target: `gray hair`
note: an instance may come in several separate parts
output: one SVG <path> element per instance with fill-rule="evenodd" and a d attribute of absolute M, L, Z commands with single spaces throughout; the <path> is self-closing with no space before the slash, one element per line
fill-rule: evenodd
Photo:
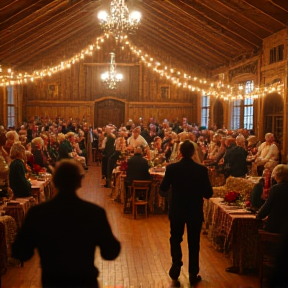
<path fill-rule="evenodd" d="M 288 181 L 288 165 L 286 164 L 281 164 L 277 165 L 273 170 L 272 173 L 272 177 L 276 177 L 277 182 L 279 182 Z"/>

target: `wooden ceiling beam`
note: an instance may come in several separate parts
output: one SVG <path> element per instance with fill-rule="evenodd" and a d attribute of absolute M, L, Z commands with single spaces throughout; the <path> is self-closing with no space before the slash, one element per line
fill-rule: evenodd
<path fill-rule="evenodd" d="M 91 23 L 90 18 L 83 22 L 83 17 L 79 17 L 73 21 L 69 23 L 69 29 L 63 26 L 61 27 L 54 27 L 59 29 L 53 31 L 56 33 L 51 33 L 51 38 L 53 34 L 53 42 L 49 37 L 48 33 L 53 32 L 49 30 L 46 32 L 47 36 L 43 38 L 41 34 L 42 41 L 37 41 L 38 45 L 32 44 L 36 39 L 33 37 L 29 38 L 25 44 L 25 40 L 19 49 L 12 49 L 12 51 L 5 54 L 5 58 L 10 60 L 12 63 L 16 60 L 20 61 L 20 63 L 24 63 L 30 57 L 34 57 L 44 51 L 50 49 L 63 41 L 72 35 L 76 35 L 79 30 L 85 33 L 85 27 L 89 31 L 94 29 L 91 29 Z M 27 59 L 22 59 L 23 52 L 26 56 L 27 53 Z"/>
<path fill-rule="evenodd" d="M 170 31 L 170 33 L 176 37 L 181 37 L 184 41 L 188 41 L 188 43 L 191 47 L 195 47 L 195 49 L 205 49 L 210 56 L 216 56 L 223 59 L 229 60 L 229 52 L 230 54 L 230 59 L 232 55 L 228 47 L 223 52 L 220 48 L 216 42 L 214 47 L 208 42 L 196 37 L 190 33 L 190 28 L 189 28 L 183 24 L 186 21 L 177 21 L 178 26 L 171 24 L 175 19 L 172 14 L 170 17 L 162 8 L 162 11 L 154 8 L 154 13 L 150 15 L 148 21 L 152 21 L 155 23 L 155 27 L 161 23 L 165 23 L 161 25 L 164 29 Z M 167 19 L 161 18 L 160 17 L 161 14 L 166 15 Z M 148 15 L 149 11 L 144 9 L 146 15 Z"/>
<path fill-rule="evenodd" d="M 181 0 L 167 0 L 172 4 L 175 9 L 178 9 L 192 19 L 196 20 L 200 25 L 204 26 L 206 30 L 212 34 L 217 32 L 219 39 L 223 38 L 223 39 L 227 38 L 228 41 L 232 41 L 238 44 L 238 46 L 240 42 L 244 46 L 248 47 L 258 48 L 262 46 L 262 40 L 252 36 L 248 35 L 244 37 L 244 36 L 237 33 L 232 26 L 225 26 L 218 22 L 218 17 L 222 18 L 221 15 L 215 16 L 211 19 L 206 16 L 205 13 L 210 11 L 204 11 L 202 6 L 198 4 L 195 0 L 190 0 L 188 4 Z M 190 5 L 191 1 L 194 3 Z M 196 30 L 201 30 L 197 28 Z"/>
<path fill-rule="evenodd" d="M 284 11 L 288 12 L 288 1 L 278 0 L 269 0 L 273 3 L 275 3 L 273 4 L 281 9 L 286 10 Z"/>
<path fill-rule="evenodd" d="M 14 1 L 11 5 L 8 5 L 1 9 L 0 7 L 0 19 L 3 19 L 0 24 L 0 31 L 3 30 L 8 29 L 6 28 L 12 29 L 13 25 L 17 24 L 19 21 L 24 20 L 34 14 L 36 14 L 44 7 L 48 6 L 53 8 L 55 5 L 59 5 L 59 0 L 57 1 L 45 0 L 37 0 L 39 1 L 31 0 L 26 0 L 24 1 L 17 1 L 17 5 Z M 63 2 L 62 0 L 62 4 L 67 5 L 64 0 Z"/>
<path fill-rule="evenodd" d="M 235 24 L 238 29 L 242 29 L 243 33 L 249 33 L 253 36 L 262 39 L 273 33 L 273 27 L 272 29 L 274 23 L 270 23 L 271 27 L 264 26 L 259 23 L 255 21 L 255 17 L 247 17 L 247 13 L 240 13 L 231 7 L 226 5 L 222 0 L 216 0 L 212 1 L 204 0 L 199 3 L 215 11 L 216 15 L 221 14 L 224 19 L 223 24 L 235 28 Z M 218 21 L 219 18 L 216 16 Z M 277 27 L 279 26 L 277 22 Z"/>
<path fill-rule="evenodd" d="M 281 25 L 287 25 L 288 21 L 288 12 L 280 8 L 276 5 L 275 5 L 270 1 L 265 0 L 265 1 L 249 0 L 250 1 L 244 0 L 243 1 L 245 2 L 250 6 L 257 9 L 260 13 L 262 13 L 264 17 L 266 22 L 270 23 L 269 18 L 276 22 L 281 23 Z M 286 1 L 281 1 L 284 2 L 288 2 Z"/>
<path fill-rule="evenodd" d="M 7 45 L 12 42 L 18 42 L 20 38 L 31 37 L 32 33 L 35 35 L 42 34 L 44 30 L 57 25 L 62 22 L 62 23 L 66 23 L 67 27 L 69 27 L 69 21 L 76 17 L 80 13 L 82 13 L 81 9 L 86 5 L 82 0 L 72 6 L 65 7 L 61 3 L 53 8 L 48 5 L 42 9 L 41 13 L 39 13 L 38 17 L 33 17 L 34 15 L 28 19 L 24 19 L 18 23 L 17 27 L 14 27 L 13 31 L 2 37 L 2 46 L 0 42 L 0 47 Z"/>
<path fill-rule="evenodd" d="M 162 41 L 163 45 L 162 46 L 163 51 L 165 51 L 169 54 L 176 59 L 179 58 L 179 55 L 182 55 L 183 61 L 191 61 L 195 65 L 199 67 L 210 67 L 213 61 L 220 63 L 219 58 L 212 59 L 203 54 L 200 50 L 187 49 L 187 46 L 184 46 L 169 35 L 169 31 L 167 32 L 162 32 L 164 37 L 161 37 L 155 34 L 155 27 L 150 23 L 145 26 L 145 30 L 137 37 L 141 38 L 145 32 L 146 38 L 145 43 L 151 43 L 151 47 L 155 46 L 155 41 L 157 42 Z M 223 61 L 220 62 L 223 63 Z"/>

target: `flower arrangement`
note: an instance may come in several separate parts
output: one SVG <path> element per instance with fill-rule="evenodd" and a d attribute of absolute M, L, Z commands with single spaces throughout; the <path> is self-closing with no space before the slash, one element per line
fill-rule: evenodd
<path fill-rule="evenodd" d="M 126 160 L 122 161 L 121 160 L 120 169 L 122 171 L 127 171 L 128 165 Z"/>
<path fill-rule="evenodd" d="M 224 200 L 229 203 L 235 203 L 238 199 L 239 201 L 240 196 L 240 193 L 238 192 L 232 191 L 228 191 L 230 192 L 226 193 Z"/>
<path fill-rule="evenodd" d="M 46 169 L 41 167 L 41 166 L 37 164 L 33 164 L 33 172 L 38 175 L 40 172 L 46 172 Z"/>

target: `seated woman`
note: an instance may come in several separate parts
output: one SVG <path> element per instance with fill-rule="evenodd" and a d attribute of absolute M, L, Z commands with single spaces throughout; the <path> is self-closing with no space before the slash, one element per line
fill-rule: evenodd
<path fill-rule="evenodd" d="M 270 190 L 269 196 L 264 205 L 260 209 L 256 217 L 259 219 L 263 219 L 268 216 L 267 220 L 265 224 L 265 230 L 272 233 L 281 233 L 284 228 L 286 224 L 286 219 L 288 219 L 288 211 L 287 207 L 288 199 L 288 165 L 280 164 L 273 169 L 272 173 L 272 177 L 276 180 L 277 184 L 273 185 Z"/>
<path fill-rule="evenodd" d="M 10 188 L 12 189 L 14 197 L 15 198 L 32 196 L 31 187 L 31 183 L 26 178 L 26 170 L 24 162 L 25 162 L 25 147 L 21 145 L 21 142 L 16 141 L 11 148 L 10 153 L 10 157 L 12 161 L 10 164 L 9 169 L 9 178 Z"/>

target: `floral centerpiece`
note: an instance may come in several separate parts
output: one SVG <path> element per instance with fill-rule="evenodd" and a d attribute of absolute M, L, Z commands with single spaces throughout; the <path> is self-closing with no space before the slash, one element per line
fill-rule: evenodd
<path fill-rule="evenodd" d="M 127 171 L 128 165 L 126 160 L 122 161 L 121 160 L 120 166 L 120 170 L 123 171 Z"/>
<path fill-rule="evenodd" d="M 231 205 L 232 203 L 235 204 L 239 204 L 239 201 L 241 201 L 241 197 L 239 192 L 232 191 L 228 191 L 230 192 L 227 192 L 224 198 L 224 201 L 229 204 Z"/>

